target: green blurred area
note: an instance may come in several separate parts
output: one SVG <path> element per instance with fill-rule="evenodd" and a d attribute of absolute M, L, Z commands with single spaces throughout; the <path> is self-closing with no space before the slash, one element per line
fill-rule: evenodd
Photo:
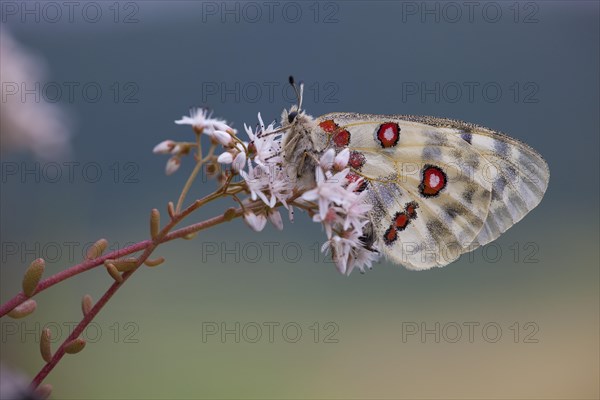
<path fill-rule="evenodd" d="M 191 131 L 173 124 L 192 105 L 202 105 L 205 83 L 282 82 L 291 73 L 322 90 L 327 82 L 339 85 L 334 104 L 325 102 L 323 97 L 308 97 L 306 107 L 314 115 L 332 111 L 429 114 L 463 119 L 506 131 L 536 148 L 549 162 L 552 177 L 546 197 L 534 211 L 495 242 L 442 269 L 414 272 L 383 262 L 368 273 L 341 277 L 319 249 L 326 235 L 302 213 L 280 233 L 271 228 L 257 235 L 238 220 L 201 233 L 195 240 L 171 242 L 157 251 L 168 260 L 158 268 L 140 270 L 112 299 L 85 335 L 90 343 L 80 355 L 66 356 L 47 379 L 55 387 L 54 398 L 77 399 L 120 398 L 341 398 L 599 398 L 599 311 L 598 112 L 598 4 L 591 3 L 538 2 L 537 24 L 514 23 L 508 16 L 499 22 L 421 23 L 419 17 L 402 21 L 402 2 L 334 2 L 338 6 L 337 23 L 288 22 L 223 23 L 217 18 L 202 19 L 202 2 L 139 2 L 139 24 L 121 25 L 104 20 L 99 24 L 7 23 L 17 38 L 46 58 L 54 81 L 99 82 L 104 88 L 115 82 L 134 82 L 139 86 L 138 103 L 76 101 L 63 104 L 78 120 L 71 161 L 100 164 L 104 177 L 94 184 L 78 176 L 73 183 L 6 177 L 0 194 L 2 247 L 0 301 L 6 301 L 20 289 L 22 273 L 32 258 L 47 257 L 47 276 L 80 261 L 84 246 L 104 236 L 116 247 L 147 238 L 148 210 L 175 199 L 192 165 L 189 161 L 172 177 L 163 176 L 165 158 L 150 154 L 153 145 L 166 138 L 190 138 Z M 87 292 L 97 300 L 112 281 L 100 268 L 71 279 L 37 296 L 39 310 L 26 320 L 0 320 L 2 362 L 32 377 L 42 365 L 37 338 L 42 327 L 49 326 L 63 340 L 81 316 L 79 300 Z M 538 83 L 537 104 L 502 99 L 500 103 L 401 100 L 401 82 L 500 82 L 505 89 L 514 81 Z M 212 95 L 206 99 L 217 115 L 236 122 L 254 124 L 257 111 L 268 121 L 288 105 L 278 94 L 274 102 L 263 96 L 256 102 Z M 193 221 L 215 216 L 233 203 L 206 206 Z M 2 163 L 36 165 L 26 154 L 4 155 Z M 213 182 L 203 182 L 192 188 L 191 199 L 207 193 Z M 126 162 L 135 165 L 134 182 L 125 181 Z"/>

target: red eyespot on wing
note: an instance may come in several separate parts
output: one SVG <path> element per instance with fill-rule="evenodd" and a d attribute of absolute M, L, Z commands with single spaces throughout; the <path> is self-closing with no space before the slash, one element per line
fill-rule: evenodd
<path fill-rule="evenodd" d="M 385 243 L 385 244 L 390 245 L 397 240 L 397 231 L 395 227 L 394 226 L 390 226 L 384 234 L 383 239 Z"/>
<path fill-rule="evenodd" d="M 405 205 L 405 210 L 410 219 L 412 219 L 416 218 L 417 215 L 416 210 L 418 208 L 418 204 L 417 203 L 413 201 L 414 202 L 410 202 Z"/>
<path fill-rule="evenodd" d="M 394 222 L 397 229 L 401 230 L 405 229 L 408 224 L 410 220 L 406 213 L 402 212 L 396 214 Z"/>
<path fill-rule="evenodd" d="M 425 197 L 430 197 L 438 195 L 440 191 L 446 187 L 447 181 L 447 177 L 443 170 L 436 166 L 429 165 L 425 165 L 422 172 L 422 178 L 421 182 L 419 186 L 420 193 Z"/>
<path fill-rule="evenodd" d="M 338 147 L 346 147 L 349 145 L 350 139 L 350 132 L 346 130 L 342 130 L 334 134 L 333 139 L 334 144 Z"/>
<path fill-rule="evenodd" d="M 361 192 L 365 190 L 367 188 L 368 184 L 366 180 L 362 177 L 355 173 L 351 172 L 346 175 L 346 179 L 347 179 L 349 183 L 352 183 L 360 181 L 359 185 L 357 187 L 354 191 L 357 192 Z"/>
<path fill-rule="evenodd" d="M 377 140 L 383 148 L 388 148 L 396 146 L 399 140 L 400 134 L 400 128 L 398 124 L 392 122 L 388 122 L 380 125 L 376 133 L 376 138 Z"/>
<path fill-rule="evenodd" d="M 365 164 L 366 160 L 365 156 L 361 153 L 357 151 L 351 151 L 348 164 L 353 168 L 360 171 L 360 170 L 364 164 Z"/>
<path fill-rule="evenodd" d="M 418 204 L 415 202 L 410 202 L 405 204 L 405 208 L 404 211 L 398 212 L 395 215 L 392 221 L 392 225 L 391 226 L 395 228 L 397 232 L 402 231 L 408 227 L 411 221 L 417 217 L 416 209 L 418 208 Z"/>
<path fill-rule="evenodd" d="M 332 120 L 326 120 L 319 123 L 319 126 L 326 132 L 331 133 L 340 127 Z"/>

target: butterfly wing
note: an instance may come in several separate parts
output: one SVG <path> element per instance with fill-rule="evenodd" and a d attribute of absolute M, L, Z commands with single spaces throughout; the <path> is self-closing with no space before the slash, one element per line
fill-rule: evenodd
<path fill-rule="evenodd" d="M 487 129 L 457 121 L 425 117 L 389 115 L 370 115 L 347 113 L 335 113 L 318 117 L 317 122 L 328 137 L 329 145 L 339 148 L 349 147 L 351 151 L 350 167 L 354 170 L 350 177 L 363 177 L 367 183 L 364 187 L 373 206 L 371 213 L 374 239 L 387 257 L 412 269 L 424 269 L 448 264 L 464 253 L 493 240 L 538 204 L 547 186 L 548 172 L 546 164 L 536 152 L 520 142 Z"/>
<path fill-rule="evenodd" d="M 492 182 L 492 197 L 488 217 L 473 246 L 484 245 L 494 240 L 513 225 L 522 219 L 525 215 L 539 204 L 548 186 L 549 180 L 549 169 L 547 164 L 540 154 L 527 145 L 503 134 L 481 127 L 462 123 L 458 127 L 460 137 L 467 142 L 486 159 L 484 174 L 487 180 Z"/>

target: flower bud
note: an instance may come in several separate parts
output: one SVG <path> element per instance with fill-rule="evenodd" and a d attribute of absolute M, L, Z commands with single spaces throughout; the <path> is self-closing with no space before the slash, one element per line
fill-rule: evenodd
<path fill-rule="evenodd" d="M 258 232 L 262 231 L 266 225 L 267 219 L 264 214 L 257 215 L 250 211 L 244 214 L 244 220 L 249 227 L 255 231 Z"/>
<path fill-rule="evenodd" d="M 283 230 L 283 223 L 281 215 L 279 211 L 280 210 L 273 209 L 269 210 L 267 216 L 269 221 L 279 230 Z"/>
<path fill-rule="evenodd" d="M 170 154 L 174 148 L 176 144 L 174 141 L 170 140 L 166 140 L 162 142 L 161 142 L 154 147 L 153 152 L 155 154 Z"/>
<path fill-rule="evenodd" d="M 171 175 L 176 172 L 179 168 L 181 163 L 181 159 L 177 156 L 172 156 L 167 162 L 165 170 L 167 176 Z"/>
<path fill-rule="evenodd" d="M 233 157 L 231 153 L 229 152 L 224 152 L 217 158 L 217 162 L 223 164 L 231 164 L 233 161 Z"/>
<path fill-rule="evenodd" d="M 224 146 L 229 146 L 232 142 L 233 141 L 232 136 L 228 133 L 224 131 L 219 130 L 215 130 L 213 133 L 212 137 Z"/>

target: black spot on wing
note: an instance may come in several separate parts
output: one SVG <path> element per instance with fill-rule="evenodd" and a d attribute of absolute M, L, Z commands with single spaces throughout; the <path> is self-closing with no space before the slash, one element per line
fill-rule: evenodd
<path fill-rule="evenodd" d="M 437 160 L 441 159 L 441 149 L 438 147 L 432 146 L 428 146 L 423 149 L 422 154 L 422 158 L 425 160 Z"/>
<path fill-rule="evenodd" d="M 475 188 L 471 186 L 472 187 L 468 187 L 462 194 L 463 199 L 468 203 L 471 204 L 473 201 L 473 197 L 475 192 Z"/>
<path fill-rule="evenodd" d="M 439 244 L 448 243 L 453 236 L 452 232 L 448 228 L 444 223 L 439 220 L 435 219 L 430 219 L 426 224 L 427 229 L 432 238 Z"/>
<path fill-rule="evenodd" d="M 497 179 L 495 179 L 492 185 L 492 198 L 496 200 L 501 200 L 503 197 L 503 193 L 507 184 L 507 182 L 504 176 L 500 175 Z"/>
<path fill-rule="evenodd" d="M 451 219 L 455 219 L 457 216 L 461 215 L 462 212 L 464 212 L 464 207 L 463 207 L 458 203 L 450 203 L 452 204 L 448 204 L 443 207 L 444 211 Z"/>
<path fill-rule="evenodd" d="M 465 133 L 461 133 L 460 137 L 465 141 L 470 144 L 472 143 L 472 134 L 468 132 L 463 132 Z"/>
<path fill-rule="evenodd" d="M 494 144 L 494 149 L 502 158 L 507 159 L 509 156 L 509 147 L 507 143 L 501 140 L 495 139 Z"/>

